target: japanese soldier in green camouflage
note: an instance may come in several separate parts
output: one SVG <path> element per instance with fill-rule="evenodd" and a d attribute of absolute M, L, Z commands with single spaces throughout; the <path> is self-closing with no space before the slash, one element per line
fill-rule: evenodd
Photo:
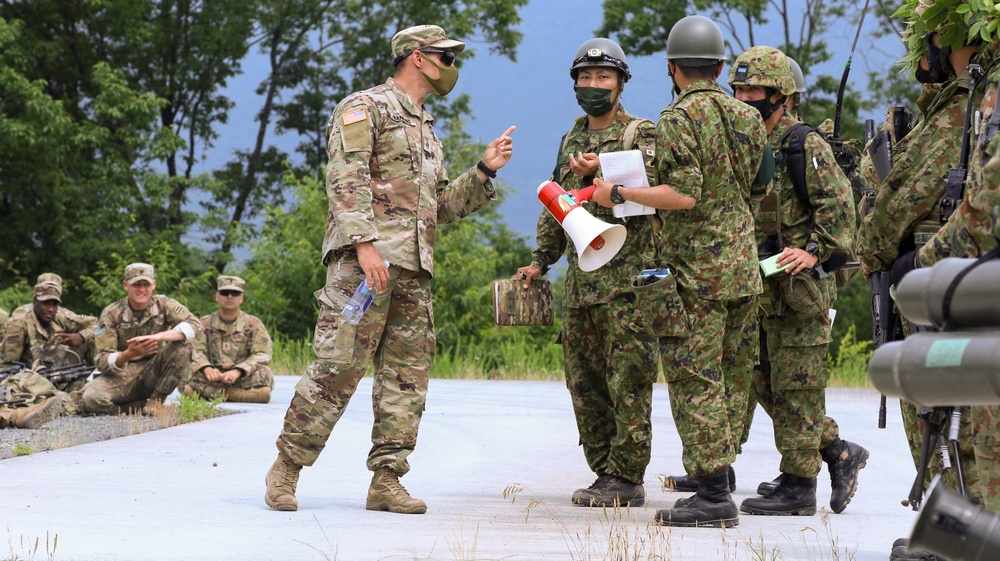
<path fill-rule="evenodd" d="M 218 311 L 200 318 L 203 330 L 194 341 L 192 360 L 192 375 L 182 393 L 196 392 L 206 399 L 221 397 L 227 401 L 261 403 L 269 402 L 274 380 L 269 366 L 272 356 L 272 340 L 261 320 L 254 316 L 243 312 L 240 308 L 244 300 L 244 279 L 234 276 L 225 275 L 217 277 L 217 289 L 215 297 L 219 307 Z"/>
<path fill-rule="evenodd" d="M 632 286 L 639 302 L 640 317 L 649 333 L 659 337 L 660 354 L 669 388 L 672 414 L 683 445 L 683 462 L 686 472 L 698 478 L 697 494 L 677 501 L 673 508 L 658 510 L 653 521 L 664 526 L 737 526 L 739 513 L 729 491 L 729 472 L 739 446 L 752 366 L 757 360 L 756 296 L 762 290 L 753 240 L 752 198 L 763 196 L 767 185 L 755 183 L 767 145 L 766 130 L 755 110 L 727 95 L 717 83 L 727 54 L 721 30 L 711 19 L 693 15 L 678 21 L 668 34 L 666 52 L 677 99 L 661 112 L 656 131 L 655 164 L 658 179 L 651 188 L 615 188 L 617 198 L 657 208 L 663 226 L 653 244 L 660 265 L 671 272 L 653 283 Z M 598 188 L 593 200 L 604 206 L 613 206 L 610 182 L 595 179 Z"/>
<path fill-rule="evenodd" d="M 109 414 L 124 410 L 142 408 L 145 413 L 153 413 L 162 406 L 163 401 L 190 372 L 191 343 L 202 328 L 198 319 L 183 305 L 174 299 L 154 293 L 156 285 L 154 266 L 144 263 L 133 263 L 125 267 L 123 286 L 128 296 L 107 306 L 101 314 L 95 337 L 98 375 L 82 389 L 81 408 L 83 412 L 93 414 Z"/>
<path fill-rule="evenodd" d="M 526 286 L 566 254 L 569 264 L 564 287 L 562 333 L 566 382 L 571 396 L 585 458 L 598 479 L 588 488 L 578 489 L 571 497 L 573 503 L 584 506 L 638 506 L 644 504 L 644 474 L 649 461 L 652 436 L 651 417 L 652 388 L 657 374 L 656 339 L 649 334 L 635 331 L 636 304 L 630 280 L 652 260 L 651 243 L 653 232 L 650 215 L 616 218 L 611 209 L 589 204 L 591 214 L 604 222 L 622 224 L 629 230 L 625 244 L 608 264 L 591 272 L 581 271 L 574 243 L 546 208 L 540 214 L 532 263 L 518 271 Z M 563 137 L 552 179 L 568 190 L 586 187 L 602 176 L 598 157 L 600 153 L 640 149 L 651 185 L 657 179 L 653 165 L 655 129 L 653 122 L 630 115 L 621 104 L 622 90 L 631 76 L 622 47 L 607 38 L 594 38 L 580 45 L 570 69 L 578 102 L 585 113 Z"/>
<path fill-rule="evenodd" d="M 858 471 L 864 466 L 869 454 L 862 446 L 839 439 L 837 424 L 826 415 L 825 400 L 827 354 L 831 322 L 828 311 L 837 294 L 834 277 L 823 270 L 835 263 L 842 265 L 852 241 L 855 212 L 851 187 L 822 136 L 786 112 L 787 97 L 796 91 L 789 62 L 782 52 L 771 47 L 754 47 L 740 54 L 730 72 L 730 82 L 736 98 L 755 108 L 763 119 L 780 164 L 770 191 L 757 207 L 754 224 L 759 259 L 778 257 L 777 265 L 785 269 L 763 280 L 764 292 L 761 298 L 761 362 L 754 370 L 752 394 L 772 419 L 777 447 L 782 456 L 779 478 L 763 488 L 764 496 L 745 499 L 740 508 L 743 512 L 762 515 L 783 514 L 812 515 L 816 510 L 816 477 L 823 460 L 828 464 L 832 481 L 831 509 L 842 512 L 856 490 Z"/>
<path fill-rule="evenodd" d="M 321 262 L 327 267 L 327 285 L 315 293 L 320 306 L 313 346 L 316 356 L 297 385 L 277 441 L 278 457 L 266 476 L 265 504 L 276 510 L 298 510 L 295 489 L 302 466 L 313 466 L 368 367 L 374 366 L 372 447 L 366 465 L 374 473 L 366 501 L 366 509 L 414 514 L 425 513 L 426 503 L 410 496 L 398 479 L 409 471 L 408 457 L 415 447 L 435 349 L 431 287 L 436 226 L 465 217 L 497 198 L 490 178 L 510 160 L 513 126 L 487 145 L 480 162 L 451 181 L 445 169 L 441 144 L 433 129 L 433 118 L 422 103 L 428 94 L 448 95 L 458 79 L 456 59 L 466 44 L 448 38 L 439 26 L 425 25 L 403 29 L 391 39 L 391 54 L 396 74 L 384 84 L 349 95 L 335 107 L 327 128 L 327 189 L 329 208 Z M 361 282 L 376 294 L 368 310 L 355 322 L 341 313 Z"/>

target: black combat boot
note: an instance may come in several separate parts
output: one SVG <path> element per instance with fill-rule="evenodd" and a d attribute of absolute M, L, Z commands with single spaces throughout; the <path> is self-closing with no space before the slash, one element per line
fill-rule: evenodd
<path fill-rule="evenodd" d="M 909 548 L 909 539 L 901 538 L 894 541 L 890 556 L 890 561 L 945 561 L 945 560 L 932 554 L 916 548 L 912 549 Z"/>
<path fill-rule="evenodd" d="M 865 467 L 869 454 L 868 450 L 857 444 L 837 438 L 820 451 L 823 461 L 828 464 L 832 488 L 830 506 L 834 513 L 840 513 L 844 511 L 856 492 L 860 470 Z"/>
<path fill-rule="evenodd" d="M 729 468 L 723 468 L 713 473 L 699 477 L 699 487 L 696 495 L 676 501 L 673 509 L 660 509 L 655 515 L 654 522 L 663 526 L 690 527 L 734 527 L 739 524 L 737 508 L 730 494 L 728 479 Z"/>
<path fill-rule="evenodd" d="M 645 492 L 643 485 L 634 483 L 616 475 L 605 474 L 600 476 L 588 489 L 579 489 L 574 492 L 571 499 L 574 504 L 591 507 L 613 507 L 617 506 L 624 507 L 629 506 L 636 507 L 644 505 Z"/>
<path fill-rule="evenodd" d="M 699 487 L 698 478 L 687 474 L 680 476 L 667 476 L 664 480 L 664 488 L 669 491 L 684 492 L 696 492 Z M 735 473 L 731 465 L 728 470 L 729 484 L 729 488 L 730 492 L 734 492 L 736 488 L 736 482 Z"/>
<path fill-rule="evenodd" d="M 816 479 L 800 477 L 789 474 L 783 473 L 779 484 L 773 492 L 766 496 L 746 498 L 741 505 L 740 510 L 745 513 L 759 515 L 813 515 L 816 511 Z"/>
<path fill-rule="evenodd" d="M 766 496 L 773 492 L 780 484 L 783 478 L 783 474 L 779 474 L 776 478 L 769 482 L 761 482 L 757 488 L 757 492 L 759 495 Z"/>

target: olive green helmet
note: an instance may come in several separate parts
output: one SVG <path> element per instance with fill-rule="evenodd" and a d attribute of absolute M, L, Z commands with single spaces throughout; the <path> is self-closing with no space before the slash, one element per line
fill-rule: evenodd
<path fill-rule="evenodd" d="M 726 58 L 725 41 L 721 30 L 715 22 L 709 18 L 697 15 L 691 15 L 683 18 L 675 23 L 669 32 L 666 44 L 666 58 L 684 67 L 696 67 L 713 65 Z"/>
<path fill-rule="evenodd" d="M 586 67 L 611 67 L 620 71 L 624 77 L 622 83 L 626 83 L 630 79 L 631 75 L 623 49 L 615 42 L 606 38 L 595 38 L 586 41 L 579 47 L 570 69 L 570 74 L 575 82 L 579 69 Z"/>
<path fill-rule="evenodd" d="M 739 56 L 730 70 L 729 85 L 735 89 L 736 86 L 754 86 L 774 89 L 787 97 L 796 92 L 796 86 L 788 60 L 784 53 L 774 47 L 752 47 Z"/>
<path fill-rule="evenodd" d="M 801 68 L 795 60 L 790 57 L 787 57 L 793 75 L 795 86 L 795 93 L 805 93 L 806 91 L 804 76 Z"/>

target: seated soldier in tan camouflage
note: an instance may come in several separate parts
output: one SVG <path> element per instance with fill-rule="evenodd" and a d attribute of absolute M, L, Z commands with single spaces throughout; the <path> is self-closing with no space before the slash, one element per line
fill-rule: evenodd
<path fill-rule="evenodd" d="M 197 317 L 176 300 L 154 293 L 156 285 L 153 265 L 143 263 L 134 263 L 125 267 L 123 285 L 128 297 L 111 304 L 103 310 L 95 335 L 96 366 L 100 373 L 83 388 L 80 407 L 84 413 L 106 414 L 140 408 L 149 415 L 162 407 L 163 401 L 189 372 L 191 356 L 191 342 L 202 329 Z"/>
<path fill-rule="evenodd" d="M 4 368 L 17 361 L 30 368 L 37 361 L 43 361 L 47 367 L 56 368 L 78 363 L 93 354 L 91 350 L 97 318 L 77 315 L 71 312 L 60 317 L 62 288 L 53 281 L 42 281 L 34 287 L 34 299 L 25 314 L 18 308 L 7 326 L 5 339 L 0 351 L 0 362 Z M 62 387 L 66 391 L 82 388 L 82 379 L 76 388 Z"/>
<path fill-rule="evenodd" d="M 260 319 L 244 312 L 240 308 L 243 302 L 245 281 L 237 276 L 224 276 L 217 277 L 217 291 L 215 297 L 220 310 L 200 319 L 204 331 L 195 339 L 192 360 L 192 374 L 188 383 L 181 391 L 186 395 L 197 393 L 208 399 L 223 397 L 226 401 L 258 403 L 268 403 L 274 383 L 273 376 L 268 366 L 272 356 L 272 340 Z"/>
<path fill-rule="evenodd" d="M 93 338 L 98 318 L 91 316 L 78 314 L 64 307 L 63 308 L 61 301 L 52 324 L 57 326 L 57 336 L 60 340 L 58 344 L 63 345 L 69 345 L 82 361 L 93 364 L 94 360 L 93 351 Z M 56 285 L 61 299 L 63 292 L 63 279 L 56 273 L 47 272 L 41 274 L 37 277 L 36 286 L 47 283 Z M 34 302 L 19 306 L 10 313 L 10 322 L 17 320 L 31 313 L 34 309 Z"/>

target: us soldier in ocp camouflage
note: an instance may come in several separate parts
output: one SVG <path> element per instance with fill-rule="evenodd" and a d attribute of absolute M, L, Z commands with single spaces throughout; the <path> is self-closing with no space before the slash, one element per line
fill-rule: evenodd
<path fill-rule="evenodd" d="M 147 414 L 152 414 L 163 407 L 163 401 L 190 372 L 191 342 L 202 328 L 198 319 L 183 305 L 171 298 L 154 293 L 156 285 L 154 266 L 144 263 L 133 263 L 125 267 L 123 285 L 128 296 L 105 307 L 101 315 L 95 337 L 98 374 L 83 388 L 81 396 L 81 411 L 92 414 L 108 414 L 140 408 Z"/>
<path fill-rule="evenodd" d="M 839 260 L 842 265 L 853 238 L 854 204 L 850 184 L 837 164 L 830 146 L 819 133 L 800 127 L 798 119 L 786 113 L 785 104 L 796 88 L 786 55 L 771 47 L 753 47 L 739 56 L 731 70 L 729 82 L 736 98 L 755 108 L 761 114 L 780 162 L 771 191 L 756 209 L 755 229 L 759 258 L 766 259 L 778 254 L 777 266 L 786 268 L 763 281 L 765 290 L 761 298 L 761 358 L 759 367 L 754 369 L 752 392 L 773 421 L 776 444 L 782 455 L 781 475 L 769 484 L 762 484 L 757 491 L 764 496 L 747 498 L 740 507 L 743 512 L 763 515 L 786 514 L 810 515 L 816 512 L 816 477 L 822 461 L 828 463 L 832 489 L 830 505 L 835 513 L 843 512 L 856 490 L 859 469 L 863 468 L 870 453 L 861 446 L 840 439 L 836 422 L 826 415 L 825 399 L 827 355 L 831 322 L 828 311 L 837 294 L 833 274 L 820 277 L 816 271 Z M 797 162 L 790 147 L 792 136 L 802 134 L 803 159 Z M 806 193 L 798 193 L 791 175 L 803 170 Z"/>
<path fill-rule="evenodd" d="M 266 476 L 265 503 L 274 510 L 298 510 L 295 492 L 301 468 L 315 462 L 369 365 L 375 364 L 372 400 L 375 420 L 367 466 L 374 473 L 366 501 L 366 509 L 411 514 L 426 513 L 426 503 L 410 496 L 398 479 L 409 471 L 408 455 L 414 450 L 435 349 L 430 283 L 433 272 L 433 251 L 437 225 L 463 218 L 497 198 L 491 179 L 512 155 L 511 127 L 488 145 L 479 163 L 451 182 L 444 166 L 441 144 L 433 131 L 433 118 L 422 103 L 428 94 L 448 95 L 459 77 L 455 61 L 466 45 L 448 38 L 439 26 L 424 25 L 404 29 L 393 36 L 390 47 L 396 74 L 384 84 L 347 96 L 333 111 L 327 129 L 327 189 L 329 209 L 322 259 L 327 268 L 327 285 L 316 293 L 320 306 L 313 347 L 317 357 L 297 385 L 277 442 L 278 456 Z M 342 316 L 342 311 L 362 280 L 378 294 L 356 326 Z"/>
<path fill-rule="evenodd" d="M 57 331 L 67 335 L 61 335 L 59 344 L 71 346 L 73 351 L 82 360 L 89 363 L 94 363 L 93 346 L 94 331 L 99 318 L 92 316 L 78 314 L 66 308 L 60 304 L 53 323 Z M 36 285 L 47 283 L 55 284 L 58 288 L 61 296 L 63 291 L 63 280 L 59 274 L 47 272 L 38 275 Z M 21 318 L 33 311 L 34 303 L 30 303 L 19 306 L 10 313 L 10 321 Z M 0 344 L 3 339 L 3 335 L 0 331 Z"/>
<path fill-rule="evenodd" d="M 672 274 L 648 286 L 634 288 L 643 300 L 640 313 L 653 334 L 659 336 L 660 354 L 669 388 L 672 414 L 683 445 L 683 461 L 686 472 L 698 478 L 697 493 L 655 513 L 654 523 L 669 526 L 737 526 L 738 512 L 729 490 L 729 473 L 739 445 L 752 366 L 757 360 L 756 296 L 762 290 L 753 238 L 752 197 L 764 196 L 767 184 L 755 184 L 767 144 L 766 132 L 759 115 L 751 108 L 725 94 L 716 82 L 726 60 L 725 42 L 720 29 L 711 19 L 691 15 L 678 21 L 667 35 L 667 60 L 677 99 L 661 112 L 656 131 L 656 182 L 652 188 L 617 188 L 619 198 L 657 208 L 663 227 L 656 239 L 656 248 Z M 595 179 L 598 189 L 592 200 L 604 206 L 612 206 L 610 182 Z"/>
<path fill-rule="evenodd" d="M 543 208 L 538 221 L 535 249 L 531 265 L 518 270 L 526 285 L 566 255 L 570 266 L 565 276 L 562 333 L 566 381 L 571 396 L 585 458 L 598 479 L 589 487 L 573 492 L 571 502 L 584 506 L 639 506 L 644 504 L 644 474 L 650 459 L 652 387 L 658 372 L 655 338 L 646 333 L 635 331 L 635 300 L 630 281 L 653 257 L 648 252 L 653 234 L 648 215 L 616 219 L 611 209 L 589 204 L 591 214 L 604 222 L 622 224 L 629 230 L 625 244 L 608 264 L 592 272 L 580 271 L 575 245 L 552 214 Z M 621 46 L 605 37 L 588 40 L 579 47 L 570 69 L 577 100 L 587 115 L 579 118 L 563 139 L 552 179 L 568 190 L 589 186 L 601 175 L 599 155 L 603 153 L 640 148 L 651 184 L 655 183 L 654 157 L 655 129 L 653 122 L 630 115 L 620 103 L 624 85 L 632 77 Z"/>
<path fill-rule="evenodd" d="M 192 373 L 181 392 L 185 394 L 197 393 L 208 400 L 218 397 L 233 402 L 268 403 L 274 383 L 273 375 L 268 365 L 272 357 L 272 340 L 261 319 L 240 310 L 244 297 L 244 278 L 228 275 L 222 275 L 217 278 L 216 300 L 219 306 L 218 311 L 200 318 L 203 330 L 194 341 L 192 359 Z"/>

